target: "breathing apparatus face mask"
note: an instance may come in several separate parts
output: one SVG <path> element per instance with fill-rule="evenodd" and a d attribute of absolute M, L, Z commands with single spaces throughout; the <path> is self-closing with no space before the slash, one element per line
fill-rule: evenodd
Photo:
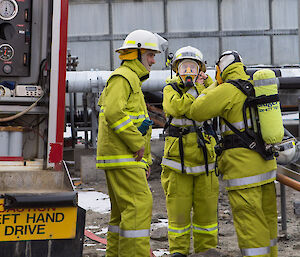
<path fill-rule="evenodd" d="M 197 78 L 200 71 L 200 70 L 199 66 L 197 62 L 192 60 L 184 60 L 178 64 L 178 74 L 184 84 L 185 87 L 192 87 L 195 83 Z"/>

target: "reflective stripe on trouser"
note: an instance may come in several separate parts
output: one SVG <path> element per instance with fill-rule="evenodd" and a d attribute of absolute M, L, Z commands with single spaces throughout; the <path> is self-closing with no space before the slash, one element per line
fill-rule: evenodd
<path fill-rule="evenodd" d="M 267 182 L 265 181 L 270 181 L 270 182 L 275 180 L 277 171 L 275 170 L 273 170 L 268 172 L 252 176 L 240 178 L 232 179 L 228 180 L 224 180 L 226 188 L 227 190 L 233 189 L 234 191 L 234 187 L 251 185 L 256 183 Z"/>
<path fill-rule="evenodd" d="M 277 216 L 276 195 L 274 182 L 255 187 L 238 190 L 234 190 L 228 191 L 228 194 L 233 214 L 234 224 L 236 231 L 240 248 L 243 256 L 275 257 L 277 257 L 277 246 L 276 242 L 277 234 Z"/>
<path fill-rule="evenodd" d="M 149 257 L 150 247 L 149 241 L 152 209 L 152 196 L 146 178 L 145 170 L 140 168 L 132 168 L 130 169 L 120 169 L 106 170 L 106 177 L 111 203 L 111 218 L 109 223 L 109 227 L 107 235 L 107 240 L 106 257 L 125 257 L 129 256 L 136 257 Z"/>
<path fill-rule="evenodd" d="M 193 236 L 195 252 L 203 252 L 211 248 L 215 248 L 218 240 L 217 235 L 217 206 L 219 189 L 218 179 L 215 175 L 215 173 L 210 173 L 209 176 L 204 175 L 195 176 L 177 173 L 167 167 L 163 167 L 161 178 L 162 185 L 166 196 L 166 201 L 168 216 L 169 227 L 168 231 L 169 249 L 171 254 L 177 252 L 188 255 L 190 246 L 190 237 L 191 224 L 193 224 Z M 208 232 L 214 226 L 214 233 L 205 233 L 204 231 Z M 191 211 L 193 210 L 192 221 L 191 218 Z M 202 232 L 201 234 L 199 228 L 203 228 Z"/>

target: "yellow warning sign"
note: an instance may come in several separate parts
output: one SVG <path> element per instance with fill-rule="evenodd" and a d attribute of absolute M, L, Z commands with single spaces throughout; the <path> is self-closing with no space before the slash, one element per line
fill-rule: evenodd
<path fill-rule="evenodd" d="M 66 239 L 75 238 L 76 232 L 77 211 L 77 207 L 41 208 L 18 208 L 6 210 L 4 208 L 4 201 L 3 197 L 0 201 L 0 241 L 8 241 L 31 240 L 58 239 Z"/>

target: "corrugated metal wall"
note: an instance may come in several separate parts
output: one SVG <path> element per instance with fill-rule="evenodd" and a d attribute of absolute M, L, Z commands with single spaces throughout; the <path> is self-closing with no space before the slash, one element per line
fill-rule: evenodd
<path fill-rule="evenodd" d="M 202 51 L 209 66 L 213 66 L 220 53 L 226 50 L 235 50 L 239 51 L 247 65 L 255 65 L 260 64 L 275 65 L 298 64 L 298 0 L 143 0 L 125 0 L 119 1 L 109 0 L 103 1 L 69 0 L 69 17 L 68 46 L 72 54 L 79 57 L 79 63 L 78 70 L 88 70 L 92 69 L 105 70 L 112 70 L 120 65 L 120 60 L 113 50 L 120 46 L 128 33 L 136 29 L 146 29 L 160 34 L 169 40 L 169 51 L 174 52 L 182 46 L 190 45 L 198 48 Z M 161 70 L 164 66 L 165 56 L 159 55 L 154 68 Z"/>

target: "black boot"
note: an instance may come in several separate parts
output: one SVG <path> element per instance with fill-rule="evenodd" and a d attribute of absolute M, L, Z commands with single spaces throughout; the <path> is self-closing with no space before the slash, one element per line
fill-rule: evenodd
<path fill-rule="evenodd" d="M 175 253 L 173 253 L 171 257 L 186 257 L 188 256 L 177 252 Z"/>

